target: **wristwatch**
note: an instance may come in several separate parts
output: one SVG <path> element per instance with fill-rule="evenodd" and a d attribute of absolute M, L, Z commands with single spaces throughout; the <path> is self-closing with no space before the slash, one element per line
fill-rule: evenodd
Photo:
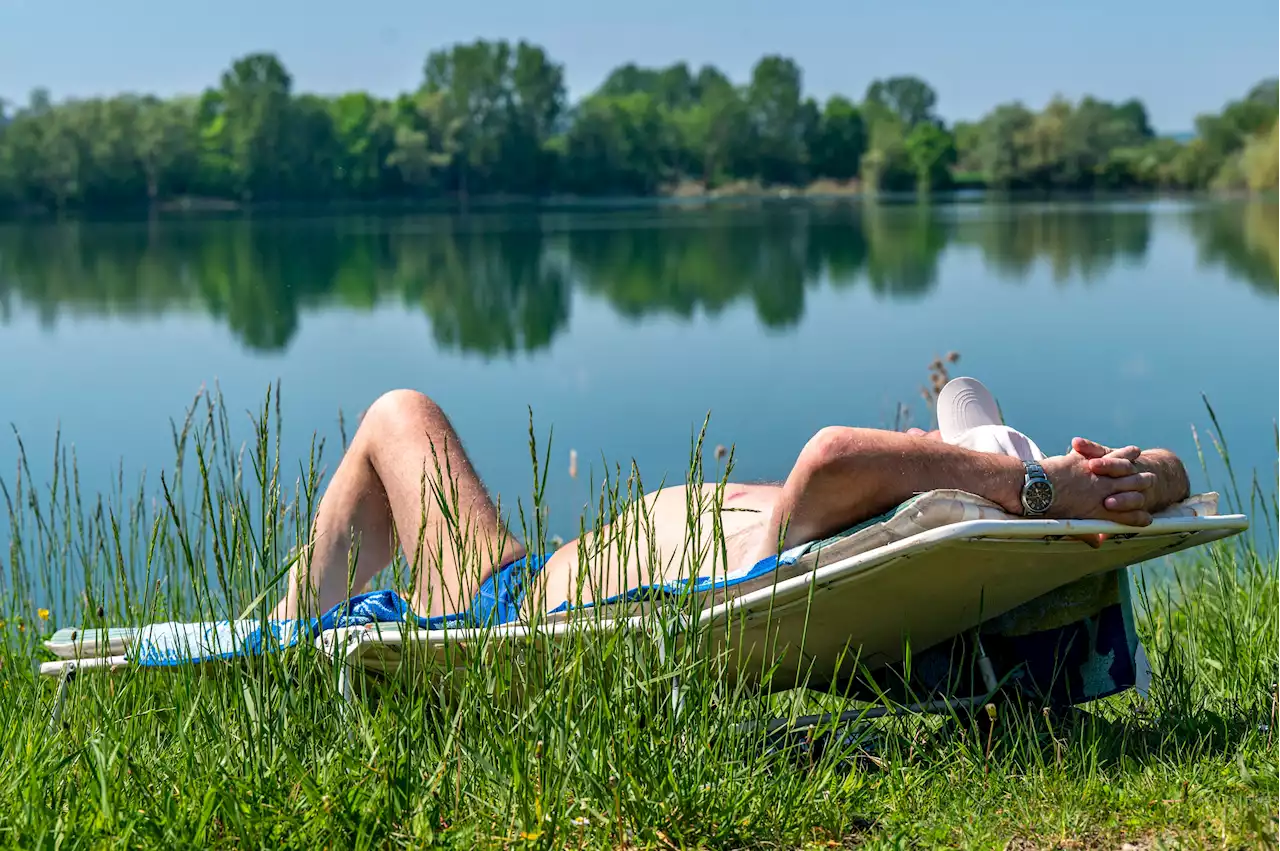
<path fill-rule="evenodd" d="M 1054 489 L 1043 468 L 1038 462 L 1024 460 L 1025 472 L 1024 482 L 1021 493 L 1021 503 L 1026 517 L 1040 517 L 1046 514 L 1053 502 L 1054 496 Z"/>

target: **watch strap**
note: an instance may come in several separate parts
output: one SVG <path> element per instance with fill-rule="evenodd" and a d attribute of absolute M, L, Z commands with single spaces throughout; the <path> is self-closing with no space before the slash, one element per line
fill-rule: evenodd
<path fill-rule="evenodd" d="M 1024 481 L 1021 501 L 1025 515 L 1039 517 L 1047 513 L 1047 509 L 1039 512 L 1031 510 L 1025 498 L 1026 491 L 1031 484 L 1037 482 L 1044 482 L 1052 488 L 1052 484 L 1039 461 L 1023 459 L 1024 469 Z"/>

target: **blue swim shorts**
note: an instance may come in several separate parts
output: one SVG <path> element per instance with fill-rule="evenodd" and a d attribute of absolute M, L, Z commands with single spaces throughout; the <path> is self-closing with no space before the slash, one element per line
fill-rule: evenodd
<path fill-rule="evenodd" d="M 498 569 L 482 583 L 473 599 L 468 615 L 474 626 L 490 626 L 503 624 L 516 620 L 519 615 L 522 603 L 533 580 L 544 567 L 550 556 L 530 554 Z"/>

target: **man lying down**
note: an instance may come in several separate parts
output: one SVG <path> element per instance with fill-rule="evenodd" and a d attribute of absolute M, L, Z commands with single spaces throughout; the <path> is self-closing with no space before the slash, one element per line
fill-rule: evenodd
<path fill-rule="evenodd" d="M 602 540 L 584 539 L 582 551 L 589 553 L 590 575 L 581 575 L 579 541 L 571 541 L 543 559 L 529 553 L 504 524 L 442 409 L 427 396 L 407 389 L 381 395 L 368 410 L 318 506 L 311 546 L 294 567 L 273 618 L 318 615 L 360 590 L 390 562 L 397 539 L 410 559 L 416 582 L 407 600 L 419 616 L 467 612 L 480 623 L 501 623 L 542 611 L 604 599 L 636 587 L 689 578 L 690 495 L 682 485 L 644 495 L 642 512 L 630 507 L 619 522 L 629 524 L 625 545 L 602 529 Z M 1182 462 L 1169 450 L 1108 447 L 1077 437 L 1066 454 L 1047 458 L 1028 437 L 1002 424 L 994 398 L 978 381 L 964 378 L 952 380 L 938 397 L 939 431 L 894 431 L 838 426 L 822 428 L 801 449 L 783 484 L 727 484 L 719 511 L 727 561 L 717 564 L 717 575 L 740 570 L 783 550 L 837 533 L 886 512 L 916 494 L 945 487 L 971 492 L 1018 516 L 1106 520 L 1134 526 L 1149 525 L 1152 514 L 1187 497 L 1189 484 Z M 702 539 L 711 534 L 714 484 L 705 484 Z"/>

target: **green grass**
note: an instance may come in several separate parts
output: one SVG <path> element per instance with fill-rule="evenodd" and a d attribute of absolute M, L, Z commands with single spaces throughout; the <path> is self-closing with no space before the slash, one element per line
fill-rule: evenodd
<path fill-rule="evenodd" d="M 419 669 L 371 688 L 353 712 L 343 710 L 332 663 L 308 648 L 227 666 L 80 676 L 58 727 L 48 724 L 56 683 L 33 674 L 33 660 L 50 658 L 38 642 L 57 625 L 113 625 L 266 611 L 272 586 L 304 534 L 318 495 L 320 445 L 296 473 L 279 456 L 279 415 L 270 398 L 255 418 L 255 438 L 241 451 L 217 399 L 203 399 L 174 431 L 176 466 L 159 481 L 102 495 L 81 494 L 73 460 L 60 451 L 54 481 L 35 484 L 25 466 L 3 484 L 13 544 L 0 564 L 4 624 L 0 666 L 0 846 L 27 848 L 132 847 L 636 847 L 783 848 L 851 846 L 1078 847 L 1274 847 L 1277 837 L 1277 561 L 1269 547 L 1236 539 L 1178 561 L 1173 577 L 1141 588 L 1139 626 L 1157 674 L 1149 701 L 1121 694 L 1063 718 L 1030 707 L 1000 706 L 992 726 L 957 717 L 880 719 L 860 738 L 773 743 L 739 724 L 783 713 L 848 708 L 837 696 L 793 692 L 766 696 L 718 686 L 717 661 L 696 646 L 663 659 L 634 635 L 623 633 L 495 658 L 464 654 L 447 684 Z M 640 484 L 618 471 L 603 483 L 597 521 L 612 518 Z M 531 539 L 545 535 L 536 487 L 516 512 Z M 671 678 L 681 676 L 687 697 L 678 717 L 669 701 Z M 1274 516 L 1274 503 L 1253 502 L 1254 521 Z M 696 445 L 689 475 L 702 476 Z M 382 578 L 400 582 L 403 563 Z"/>

